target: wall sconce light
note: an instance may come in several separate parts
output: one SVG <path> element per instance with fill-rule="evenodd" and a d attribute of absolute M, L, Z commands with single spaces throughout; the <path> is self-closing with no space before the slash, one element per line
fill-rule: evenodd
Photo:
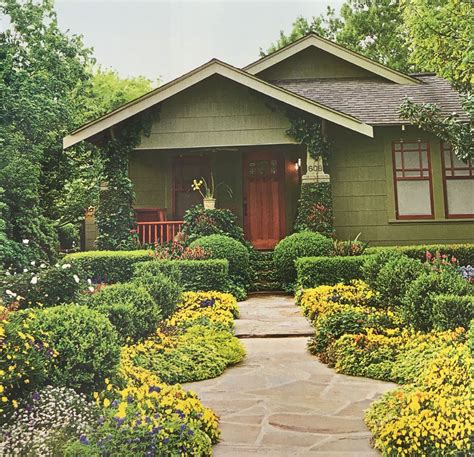
<path fill-rule="evenodd" d="M 298 171 L 301 167 L 302 161 L 301 163 L 301 158 L 298 158 L 296 162 L 295 163 L 295 170 Z"/>

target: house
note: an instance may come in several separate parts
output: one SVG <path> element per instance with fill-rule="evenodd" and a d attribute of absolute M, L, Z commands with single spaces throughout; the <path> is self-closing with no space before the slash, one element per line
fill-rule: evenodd
<path fill-rule="evenodd" d="M 96 142 L 144 111 L 156 113 L 149 135 L 144 135 L 129 159 L 129 174 L 135 189 L 135 205 L 141 238 L 145 241 L 168 240 L 180 229 L 184 211 L 201 200 L 191 189 L 192 180 L 213 173 L 216 180 L 224 182 L 233 189 L 233 198 L 224 193 L 218 195 L 217 207 L 230 209 L 237 215 L 247 237 L 258 249 L 270 249 L 292 230 L 302 183 L 330 182 L 336 234 L 341 240 L 355 237 L 359 232 L 374 245 L 452 242 L 474 242 L 474 164 L 458 161 L 448 146 L 430 133 L 422 131 L 399 118 L 398 109 L 405 96 L 417 102 L 437 103 L 445 114 L 457 112 L 462 119 L 468 121 L 457 94 L 445 80 L 432 74 L 402 74 L 319 36 L 311 34 L 241 69 L 215 59 L 100 118 L 78 129 L 63 139 L 65 149 L 82 141 Z M 305 147 L 287 133 L 291 123 L 287 110 L 309 116 L 322 123 L 325 136 L 331 142 L 327 167 L 307 153 Z M 89 216 L 86 226 L 87 248 L 92 248 L 95 236 L 93 218 Z"/>

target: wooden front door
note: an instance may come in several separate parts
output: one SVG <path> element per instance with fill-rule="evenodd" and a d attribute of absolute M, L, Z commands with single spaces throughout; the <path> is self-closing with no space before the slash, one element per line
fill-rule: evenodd
<path fill-rule="evenodd" d="M 246 237 L 256 249 L 272 249 L 284 235 L 285 227 L 283 196 L 284 170 L 284 161 L 281 154 L 272 152 L 249 152 L 244 157 L 243 163 L 244 185 L 244 224 Z"/>

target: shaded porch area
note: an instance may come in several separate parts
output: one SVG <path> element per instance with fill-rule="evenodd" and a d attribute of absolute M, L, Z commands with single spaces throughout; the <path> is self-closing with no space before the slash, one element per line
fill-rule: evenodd
<path fill-rule="evenodd" d="M 201 195 L 191 187 L 193 180 L 203 178 L 208 180 L 212 172 L 216 183 L 226 184 L 217 190 L 216 199 L 216 208 L 230 210 L 237 216 L 238 222 L 244 230 L 246 238 L 258 249 L 272 249 L 276 243 L 290 232 L 294 221 L 300 191 L 301 171 L 305 154 L 299 145 L 273 145 L 271 146 L 255 146 L 227 147 L 207 149 L 198 148 L 192 149 L 166 150 L 139 149 L 134 151 L 130 158 L 129 175 L 133 183 L 136 197 L 134 205 L 137 221 L 137 231 L 141 245 L 170 243 L 181 231 L 185 212 L 190 208 L 203 202 Z M 232 191 L 232 195 L 225 191 L 227 185 Z"/>

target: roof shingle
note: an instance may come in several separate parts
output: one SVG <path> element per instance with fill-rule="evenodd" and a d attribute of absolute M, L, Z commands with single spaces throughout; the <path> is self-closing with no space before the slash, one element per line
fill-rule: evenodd
<path fill-rule="evenodd" d="M 418 103 L 431 103 L 439 105 L 444 116 L 456 112 L 461 120 L 468 122 L 469 118 L 462 108 L 459 94 L 451 88 L 449 82 L 437 76 L 429 75 L 416 75 L 422 84 L 402 85 L 378 78 L 301 79 L 270 81 L 274 84 L 302 96 L 353 116 L 365 123 L 373 125 L 392 125 L 404 123 L 399 116 L 399 108 L 405 96 Z"/>

